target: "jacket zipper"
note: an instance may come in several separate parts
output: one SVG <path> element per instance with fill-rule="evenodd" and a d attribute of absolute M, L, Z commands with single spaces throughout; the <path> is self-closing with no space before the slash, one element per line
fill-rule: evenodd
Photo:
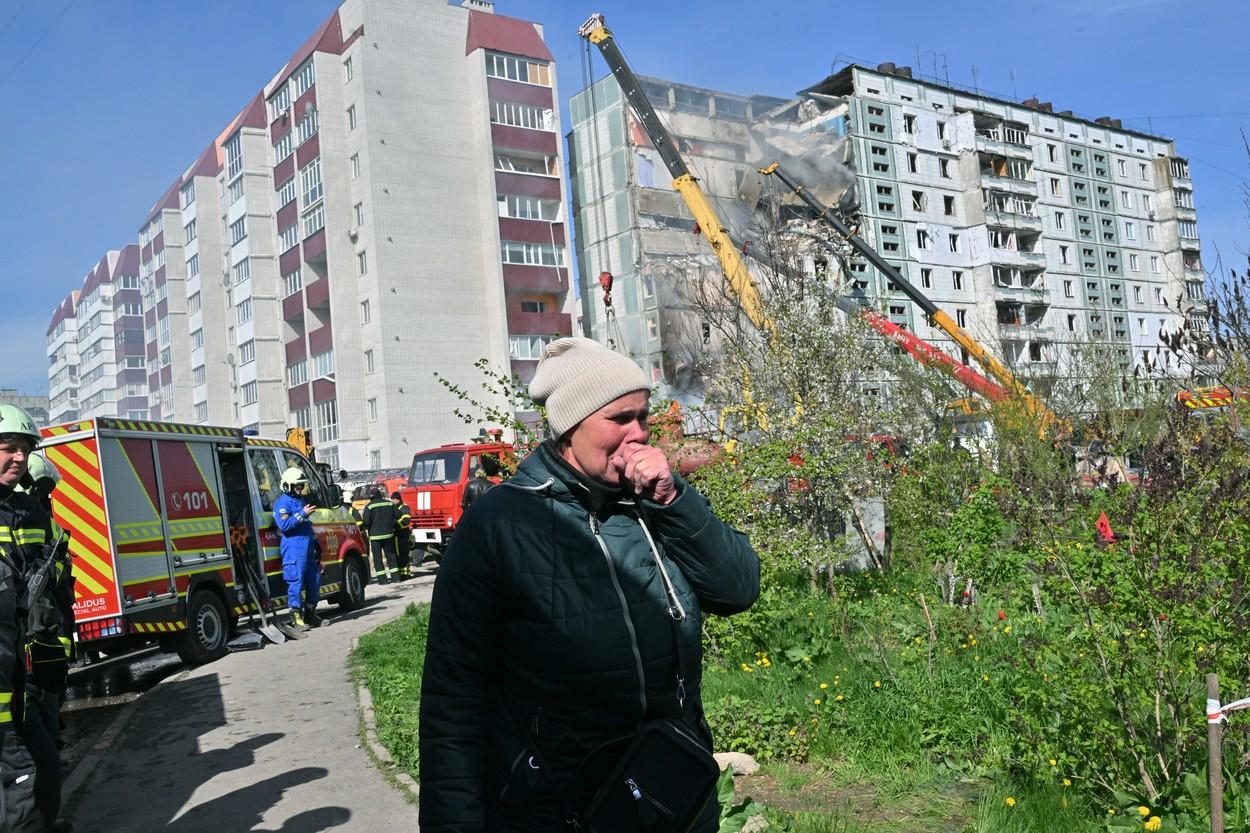
<path fill-rule="evenodd" d="M 644 672 L 635 629 L 629 614 L 628 604 L 618 579 L 614 564 L 609 550 L 599 531 L 600 525 L 595 515 L 591 512 L 588 516 L 589 528 L 597 541 L 607 563 L 612 583 L 621 604 L 622 613 L 630 641 L 639 683 L 639 690 L 641 710 L 641 717 L 645 717 L 647 710 L 647 704 Z"/>

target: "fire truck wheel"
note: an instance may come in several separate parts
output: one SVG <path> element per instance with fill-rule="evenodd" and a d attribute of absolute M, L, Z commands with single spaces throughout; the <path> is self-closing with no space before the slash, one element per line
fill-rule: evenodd
<path fill-rule="evenodd" d="M 224 605 L 216 594 L 208 590 L 199 590 L 191 595 L 188 606 L 188 627 L 177 649 L 178 653 L 185 663 L 194 665 L 208 663 L 227 654 L 228 620 Z"/>
<path fill-rule="evenodd" d="M 342 590 L 335 596 L 335 601 L 341 611 L 352 611 L 358 609 L 364 604 L 365 598 L 366 575 L 360 557 L 350 556 L 345 561 L 343 567 L 343 581 Z"/>

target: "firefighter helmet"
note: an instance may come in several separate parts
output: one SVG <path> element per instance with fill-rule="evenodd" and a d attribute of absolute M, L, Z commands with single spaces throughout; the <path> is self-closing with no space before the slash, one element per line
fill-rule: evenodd
<path fill-rule="evenodd" d="M 40 444 L 41 436 L 34 421 L 26 411 L 19 407 L 11 404 L 3 403 L 0 407 L 0 441 L 22 438 L 30 440 L 32 450 Z"/>
<path fill-rule="evenodd" d="M 286 469 L 281 476 L 281 487 L 283 492 L 290 493 L 303 493 L 307 489 L 309 482 L 307 477 L 303 470 L 296 466 L 291 466 Z"/>
<path fill-rule="evenodd" d="M 57 468 L 52 464 L 40 453 L 32 453 L 28 459 L 27 479 L 23 477 L 23 483 L 29 482 L 33 488 L 41 486 L 43 480 L 41 491 L 47 494 L 51 493 L 60 484 L 61 476 Z M 19 484 L 18 489 L 24 491 L 30 491 Z"/>

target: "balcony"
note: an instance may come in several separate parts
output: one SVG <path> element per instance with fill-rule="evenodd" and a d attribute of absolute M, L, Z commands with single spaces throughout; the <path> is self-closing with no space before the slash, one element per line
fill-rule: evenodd
<path fill-rule="evenodd" d="M 1027 323 L 1005 322 L 998 323 L 1001 338 L 1006 341 L 1054 341 L 1054 328 L 1040 323 Z"/>
<path fill-rule="evenodd" d="M 283 319 L 286 321 L 295 321 L 304 318 L 304 295 L 303 291 L 298 291 L 282 300 Z"/>
<path fill-rule="evenodd" d="M 515 264 L 503 264 L 504 289 L 508 293 L 519 292 L 533 294 L 553 294 L 566 292 L 569 287 L 567 269 L 547 266 L 539 266 Z"/>
<path fill-rule="evenodd" d="M 981 174 L 982 184 L 986 187 L 1026 196 L 1037 197 L 1039 192 L 1037 183 L 1026 179 L 998 175 L 982 167 Z"/>
<path fill-rule="evenodd" d="M 507 313 L 508 332 L 514 334 L 551 335 L 551 334 L 572 335 L 572 320 L 569 314 L 557 312 L 548 312 L 532 313 L 509 309 Z"/>
<path fill-rule="evenodd" d="M 1018 143 L 1014 134 L 1010 140 L 1001 126 L 993 128 L 977 128 L 975 140 L 977 150 L 989 153 L 996 153 L 1024 159 L 1032 159 L 1032 150 L 1025 139 L 1025 144 Z"/>
<path fill-rule="evenodd" d="M 1030 304 L 1050 305 L 1050 292 L 1043 286 L 1034 286 L 1004 285 L 994 284 L 995 299 Z"/>
<path fill-rule="evenodd" d="M 1022 229 L 1039 232 L 1043 229 L 1042 220 L 1035 215 L 1024 214 L 1005 208 L 997 209 L 986 207 L 985 212 L 986 224 L 1008 228 Z"/>

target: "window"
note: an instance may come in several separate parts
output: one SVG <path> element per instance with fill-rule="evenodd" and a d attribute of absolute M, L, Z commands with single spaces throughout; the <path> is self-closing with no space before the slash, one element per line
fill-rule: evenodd
<path fill-rule="evenodd" d="M 1117 159 L 1117 168 L 1119 176 L 1127 176 L 1127 161 L 1123 159 Z"/>
<path fill-rule="evenodd" d="M 140 284 L 139 277 L 136 275 L 124 275 L 122 278 L 121 289 L 140 289 Z"/>
<path fill-rule="evenodd" d="M 905 114 L 903 117 L 904 121 L 904 131 L 908 134 L 916 134 L 916 119 L 914 115 Z"/>
<path fill-rule="evenodd" d="M 552 340 L 551 336 L 522 335 L 509 337 L 509 345 L 510 357 L 514 359 L 531 360 L 537 360 L 541 358 L 546 347 Z"/>
<path fill-rule="evenodd" d="M 313 106 L 308 106 L 305 111 L 305 115 L 301 118 L 296 127 L 297 145 L 301 145 L 317 133 L 318 127 L 318 111 Z"/>
<path fill-rule="evenodd" d="M 332 400 L 316 403 L 317 435 L 317 441 L 322 444 L 338 440 L 338 417 L 336 400 Z"/>
<path fill-rule="evenodd" d="M 255 361 L 255 344 L 254 340 L 248 340 L 239 346 L 239 359 L 240 365 L 245 365 Z"/>
<path fill-rule="evenodd" d="M 1134 285 L 1132 288 L 1134 302 L 1138 303 L 1142 303 L 1142 287 L 1139 285 Z"/>
<path fill-rule="evenodd" d="M 1046 147 L 1047 149 L 1048 161 L 1053 162 L 1057 162 L 1057 145 L 1047 143 Z"/>
<path fill-rule="evenodd" d="M 558 200 L 544 199 L 535 197 L 499 194 L 498 199 L 499 216 L 526 219 L 550 221 L 560 221 L 560 204 Z"/>
<path fill-rule="evenodd" d="M 1138 324 L 1139 334 L 1144 336 L 1148 334 L 1147 322 L 1145 318 L 1138 318 Z"/>
<path fill-rule="evenodd" d="M 294 148 L 292 131 L 289 130 L 279 138 L 274 147 L 275 158 L 277 162 L 281 162 L 291 155 Z"/>
<path fill-rule="evenodd" d="M 349 132 L 355 130 L 357 124 L 355 104 L 349 106 L 347 110 L 347 116 L 348 130 Z"/>
<path fill-rule="evenodd" d="M 295 178 L 292 176 L 282 183 L 278 190 L 278 208 L 283 206 L 295 199 L 296 191 Z"/>
<path fill-rule="evenodd" d="M 324 204 L 320 202 L 312 208 L 305 211 L 303 215 L 303 233 L 306 238 L 312 235 L 324 227 Z"/>
<path fill-rule="evenodd" d="M 358 228 L 364 224 L 364 218 L 363 203 L 356 203 L 353 208 L 353 213 L 355 224 Z"/>
<path fill-rule="evenodd" d="M 196 239 L 196 222 L 193 218 L 189 223 L 184 226 L 184 243 L 189 243 Z"/>
<path fill-rule="evenodd" d="M 364 358 L 365 374 L 372 374 L 375 368 L 374 359 L 374 351 L 372 349 L 364 351 Z"/>
<path fill-rule="evenodd" d="M 1063 230 L 1065 227 L 1065 214 L 1061 211 L 1056 211 L 1054 214 L 1054 225 L 1057 230 Z"/>
<path fill-rule="evenodd" d="M 1150 256 L 1150 272 L 1157 274 L 1160 272 L 1160 261 L 1158 256 Z"/>
<path fill-rule="evenodd" d="M 242 384 L 242 403 L 245 405 L 255 404 L 258 400 L 257 389 L 257 383 L 253 381 Z"/>
<path fill-rule="evenodd" d="M 927 230 L 921 229 L 916 229 L 917 246 L 919 250 L 928 250 L 930 247 L 930 236 Z"/>
<path fill-rule="evenodd" d="M 1062 196 L 1061 189 L 1061 184 L 1059 178 L 1055 177 L 1049 179 L 1051 195 L 1057 197 Z"/>
<path fill-rule="evenodd" d="M 239 284 L 251 278 L 250 269 L 250 258 L 244 258 L 233 267 L 234 284 Z"/>
<path fill-rule="evenodd" d="M 523 301 L 521 303 L 521 311 L 528 313 L 542 313 L 546 311 L 546 303 L 542 301 Z"/>
<path fill-rule="evenodd" d="M 962 281 L 963 273 L 960 271 L 952 271 L 952 282 L 954 290 L 963 290 L 963 279 Z"/>
<path fill-rule="evenodd" d="M 877 185 L 876 190 L 878 201 L 878 209 L 883 212 L 889 213 L 893 213 L 895 209 L 895 205 L 893 201 L 893 189 L 891 186 Z"/>
<path fill-rule="evenodd" d="M 1075 294 L 1072 280 L 1064 280 L 1063 283 L 1064 296 L 1068 298 L 1074 298 Z"/>
<path fill-rule="evenodd" d="M 224 145 L 224 150 L 226 159 L 227 175 L 227 179 L 232 179 L 242 172 L 241 137 L 239 133 L 235 133 Z"/>
<path fill-rule="evenodd" d="M 922 288 L 932 288 L 932 269 L 928 268 L 921 268 L 920 272 L 921 276 L 921 282 Z"/>
<path fill-rule="evenodd" d="M 198 276 L 200 272 L 198 258 L 198 253 L 189 258 L 187 262 L 187 269 L 188 277 L 194 277 Z"/>
<path fill-rule="evenodd" d="M 191 349 L 194 350 L 202 348 L 204 344 L 204 335 L 202 329 L 197 329 L 191 332 Z"/>
<path fill-rule="evenodd" d="M 551 86 L 551 77 L 549 65 L 510 55 L 486 52 L 486 72 L 488 76 L 538 85 Z"/>
<path fill-rule="evenodd" d="M 1067 328 L 1069 332 L 1076 332 L 1076 315 L 1072 314 L 1069 314 L 1066 316 L 1067 320 Z"/>
<path fill-rule="evenodd" d="M 316 354 L 312 357 L 313 367 L 313 377 L 317 378 L 334 375 L 334 349 L 330 349 Z"/>
<path fill-rule="evenodd" d="M 956 322 L 960 328 L 967 327 L 967 311 L 964 309 L 956 309 Z"/>
<path fill-rule="evenodd" d="M 1142 210 L 1149 213 L 1153 213 L 1153 205 L 1151 196 L 1147 194 L 1142 194 L 1141 196 Z"/>
<path fill-rule="evenodd" d="M 1156 227 L 1153 225 L 1146 225 L 1146 239 L 1151 242 L 1156 242 Z"/>
<path fill-rule="evenodd" d="M 306 359 L 300 359 L 289 365 L 287 371 L 289 386 L 294 387 L 304 383 L 308 380 Z"/>
<path fill-rule="evenodd" d="M 232 204 L 243 198 L 244 193 L 244 181 L 241 176 L 230 183 L 228 190 L 228 203 Z"/>
<path fill-rule="evenodd" d="M 1068 245 L 1060 245 L 1059 247 L 1060 259 L 1062 264 L 1070 264 L 1070 251 Z"/>
<path fill-rule="evenodd" d="M 1129 191 L 1125 190 L 1120 190 L 1120 197 L 1121 207 L 1126 208 L 1131 208 L 1131 195 Z"/>
<path fill-rule="evenodd" d="M 949 159 L 938 159 L 939 171 L 939 175 L 943 178 L 951 178 L 949 170 Z"/>
<path fill-rule="evenodd" d="M 252 318 L 252 312 L 251 299 L 247 298 L 235 306 L 236 316 L 236 323 L 241 324 L 251 320 Z"/>
<path fill-rule="evenodd" d="M 170 323 L 170 318 L 167 316 L 160 319 L 159 324 L 159 344 L 162 346 L 167 346 L 171 344 Z"/>
<path fill-rule="evenodd" d="M 206 422 L 208 418 L 208 408 L 207 401 L 203 401 L 194 404 L 194 419 L 198 422 Z"/>
<path fill-rule="evenodd" d="M 194 203 L 195 199 L 195 192 L 194 179 L 182 186 L 180 193 L 180 207 L 184 209 Z"/>
<path fill-rule="evenodd" d="M 951 195 L 944 195 L 943 200 L 944 216 L 955 216 L 955 197 Z"/>
<path fill-rule="evenodd" d="M 924 192 L 916 190 L 911 192 L 913 210 L 922 212 L 926 210 L 927 206 L 927 198 Z"/>
<path fill-rule="evenodd" d="M 367 251 L 362 250 L 356 254 L 358 275 L 364 275 L 368 273 L 368 266 Z"/>
<path fill-rule="evenodd" d="M 1131 271 L 1140 271 L 1139 260 L 1139 256 L 1136 254 L 1130 253 L 1129 258 L 1129 266 Z"/>
<path fill-rule="evenodd" d="M 491 119 L 494 123 L 538 130 L 553 130 L 553 110 L 529 105 L 496 101 L 492 102 Z"/>
<path fill-rule="evenodd" d="M 1155 304 L 1161 306 L 1165 305 L 1165 302 L 1162 289 L 1158 287 L 1154 287 L 1154 300 Z"/>
<path fill-rule="evenodd" d="M 1138 165 L 1138 171 L 1139 179 L 1143 180 L 1143 181 L 1148 179 L 1148 168 L 1147 163 L 1139 162 Z"/>
<path fill-rule="evenodd" d="M 349 55 L 343 62 L 345 82 L 349 82 L 353 79 L 354 75 L 353 58 Z"/>
<path fill-rule="evenodd" d="M 1135 223 L 1127 220 L 1124 225 L 1125 229 L 1125 238 L 1128 240 L 1136 240 L 1136 234 Z"/>
<path fill-rule="evenodd" d="M 559 245 L 527 243 L 506 241 L 501 244 L 502 259 L 504 263 L 531 265 L 564 266 L 564 247 Z"/>
<path fill-rule="evenodd" d="M 242 217 L 229 225 L 229 232 L 232 245 L 237 244 L 246 238 L 246 218 Z"/>
<path fill-rule="evenodd" d="M 914 153 L 907 153 L 907 159 L 908 171 L 911 173 L 918 173 L 918 154 Z"/>
<path fill-rule="evenodd" d="M 355 179 L 360 176 L 361 170 L 359 153 L 351 155 L 350 160 L 350 165 L 351 179 Z"/>
<path fill-rule="evenodd" d="M 299 239 L 298 228 L 297 224 L 293 224 L 279 231 L 279 252 L 284 252 L 290 249 L 298 243 Z"/>
<path fill-rule="evenodd" d="M 206 368 L 203 364 L 193 368 L 193 385 L 198 386 L 206 383 Z"/>
<path fill-rule="evenodd" d="M 315 82 L 315 71 L 311 57 L 297 71 L 293 78 L 295 90 L 295 95 L 297 98 L 309 89 Z"/>
<path fill-rule="evenodd" d="M 303 193 L 303 204 L 306 208 L 321 200 L 323 195 L 323 188 L 321 166 L 321 158 L 317 156 L 301 169 L 300 173 Z"/>
<path fill-rule="evenodd" d="M 360 313 L 361 323 L 369 323 L 371 320 L 371 306 L 370 301 L 366 299 L 360 302 Z"/>
<path fill-rule="evenodd" d="M 1192 221 L 1178 221 L 1178 233 L 1182 238 L 1197 239 L 1198 237 L 1196 222 Z"/>
<path fill-rule="evenodd" d="M 310 408 L 304 407 L 291 412 L 291 419 L 294 426 L 305 428 L 312 428 Z"/>
<path fill-rule="evenodd" d="M 936 122 L 937 130 L 938 139 L 943 140 L 947 138 L 946 133 L 946 122 L 939 120 Z"/>
<path fill-rule="evenodd" d="M 952 233 L 948 236 L 949 250 L 952 252 L 959 252 L 960 248 L 959 244 L 960 240 L 960 235 L 956 233 Z"/>
<path fill-rule="evenodd" d="M 283 278 L 285 290 L 285 295 L 289 296 L 299 291 L 302 287 L 302 276 L 301 271 L 299 268 L 285 274 Z"/>
<path fill-rule="evenodd" d="M 188 313 L 193 314 L 201 310 L 201 293 L 197 291 L 188 297 Z"/>
<path fill-rule="evenodd" d="M 378 403 L 376 398 L 370 398 L 367 400 L 368 418 L 370 422 L 376 422 L 378 419 Z"/>

